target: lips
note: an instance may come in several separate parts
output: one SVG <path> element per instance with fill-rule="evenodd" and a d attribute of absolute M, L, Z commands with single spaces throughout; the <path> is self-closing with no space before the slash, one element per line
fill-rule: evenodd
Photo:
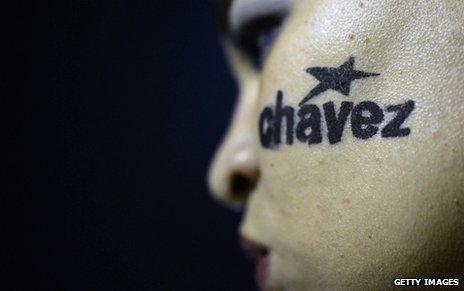
<path fill-rule="evenodd" d="M 269 271 L 269 259 L 267 255 L 256 261 L 255 270 L 255 281 L 260 291 L 268 291 Z"/>
<path fill-rule="evenodd" d="M 255 273 L 254 277 L 259 290 L 264 291 L 268 291 L 269 267 L 269 259 L 268 255 L 269 251 L 266 247 L 242 235 L 241 236 L 241 241 L 242 247 L 248 258 L 249 258 L 255 262 Z"/>

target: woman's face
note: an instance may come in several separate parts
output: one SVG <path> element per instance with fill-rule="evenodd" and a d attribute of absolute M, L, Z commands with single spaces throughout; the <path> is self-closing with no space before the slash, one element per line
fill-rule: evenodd
<path fill-rule="evenodd" d="M 271 290 L 344 289 L 383 289 L 393 287 L 393 278 L 431 277 L 454 278 L 463 276 L 464 258 L 464 77 L 464 1 L 433 1 L 261 0 L 237 0 L 231 2 L 227 14 L 224 47 L 239 87 L 239 96 L 231 126 L 210 168 L 209 185 L 217 198 L 232 205 L 244 204 L 245 212 L 240 231 L 247 240 L 264 248 L 258 261 L 259 284 Z"/>

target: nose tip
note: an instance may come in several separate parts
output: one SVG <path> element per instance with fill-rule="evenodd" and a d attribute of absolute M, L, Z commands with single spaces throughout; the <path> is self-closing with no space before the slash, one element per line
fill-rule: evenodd
<path fill-rule="evenodd" d="M 256 156 L 253 151 L 251 145 L 247 144 L 242 144 L 233 148 L 222 147 L 219 151 L 210 169 L 208 180 L 210 188 L 216 198 L 223 202 L 232 206 L 239 206 L 245 202 L 255 187 L 259 178 L 259 170 L 257 164 Z"/>

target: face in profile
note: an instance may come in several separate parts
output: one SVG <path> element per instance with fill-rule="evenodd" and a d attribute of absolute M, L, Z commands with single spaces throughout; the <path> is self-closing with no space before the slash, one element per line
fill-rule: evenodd
<path fill-rule="evenodd" d="M 263 290 L 336 290 L 359 289 L 376 290 L 393 288 L 393 278 L 462 278 L 464 266 L 464 44 L 464 3 L 460 1 L 268 0 L 237 0 L 221 2 L 220 18 L 223 46 L 239 88 L 239 94 L 231 125 L 212 163 L 208 178 L 210 188 L 218 200 L 233 207 L 244 207 L 244 214 L 240 229 L 245 247 L 256 256 L 258 283 Z"/>

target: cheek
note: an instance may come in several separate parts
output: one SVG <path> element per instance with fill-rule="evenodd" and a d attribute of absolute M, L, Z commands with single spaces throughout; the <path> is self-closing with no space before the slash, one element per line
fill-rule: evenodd
<path fill-rule="evenodd" d="M 264 227 L 269 244 L 276 254 L 275 276 L 281 280 L 309 286 L 315 282 L 324 282 L 328 284 L 357 284 L 361 275 L 380 288 L 396 274 L 409 274 L 413 277 L 428 274 L 445 273 L 460 263 L 464 229 L 461 207 L 464 163 L 462 139 L 463 134 L 461 114 L 447 114 L 448 109 L 437 110 L 437 98 L 429 96 L 429 92 L 417 91 L 395 91 L 387 87 L 380 91 L 373 86 L 367 85 L 361 88 L 354 88 L 350 101 L 353 105 L 348 116 L 339 142 L 332 144 L 330 140 L 330 128 L 323 109 L 325 104 L 333 100 L 340 110 L 344 96 L 335 92 L 328 92 L 312 103 L 322 114 L 318 120 L 321 140 L 315 143 L 299 142 L 295 130 L 292 144 L 287 144 L 286 125 L 281 125 L 280 143 L 278 147 L 259 145 L 259 157 L 262 174 L 261 186 L 256 204 L 265 204 L 268 215 L 262 215 L 268 219 L 261 222 Z M 273 76 L 275 82 L 264 81 L 262 91 L 273 97 L 261 96 L 261 102 L 274 110 L 272 118 L 277 118 L 276 92 L 284 87 L 284 104 L 292 107 L 295 120 L 293 127 L 298 128 L 298 101 L 317 83 L 313 80 L 287 85 L 301 77 L 293 77 L 293 70 L 286 76 Z M 354 133 L 362 127 L 352 124 L 357 119 L 352 117 L 354 108 L 363 101 L 371 101 L 383 110 L 384 120 L 379 120 L 375 134 L 367 139 Z M 401 127 L 411 131 L 397 130 L 396 136 L 392 137 L 391 130 L 386 131 L 390 136 L 382 136 L 382 131 L 392 119 L 385 110 L 391 104 L 403 102 L 407 98 L 413 98 L 418 105 Z M 274 133 L 269 131 L 268 140 L 275 140 Z M 299 75 L 305 75 L 303 66 Z M 401 96 L 397 100 L 390 96 Z M 377 95 L 369 94 L 377 90 Z"/>
<path fill-rule="evenodd" d="M 410 155 L 414 150 L 406 145 L 401 145 L 406 154 L 398 153 L 396 149 L 385 148 L 382 144 L 349 146 L 332 149 L 295 148 L 276 152 L 263 151 L 261 155 L 263 170 L 262 187 L 258 203 L 267 205 L 266 210 L 271 214 L 273 224 L 262 223 L 270 228 L 268 241 L 280 262 L 276 267 L 295 280 L 317 281 L 324 280 L 329 283 L 340 282 L 347 284 L 358 282 L 360 274 L 374 282 L 388 282 L 395 272 L 414 275 L 445 273 L 453 269 L 462 257 L 463 226 L 462 196 L 463 178 L 457 164 L 448 164 L 451 172 L 441 173 L 439 169 L 431 169 L 431 165 L 424 162 L 421 151 Z M 442 160 L 433 162 L 447 163 Z"/>
<path fill-rule="evenodd" d="M 380 8 L 368 17 L 355 17 L 361 7 L 349 7 L 345 10 L 329 9 L 321 4 L 315 12 L 319 15 L 301 23 L 298 15 L 289 23 L 272 52 L 263 74 L 256 123 L 256 137 L 262 177 L 254 205 L 266 205 L 258 218 L 267 242 L 275 253 L 274 275 L 284 281 L 306 282 L 308 286 L 315 282 L 346 284 L 358 282 L 361 275 L 382 288 L 397 274 L 407 277 L 442 274 L 446 276 L 463 264 L 464 222 L 463 218 L 464 160 L 463 86 L 451 72 L 456 69 L 462 76 L 462 57 L 456 48 L 444 45 L 438 56 L 427 56 L 428 50 L 418 50 L 418 43 L 404 41 L 398 45 L 397 37 L 388 35 L 393 31 L 401 32 L 403 39 L 414 39 L 416 35 L 410 35 L 391 24 L 404 16 L 384 18 L 392 11 Z M 351 55 L 356 55 L 358 69 L 381 73 L 378 78 L 354 83 L 347 97 L 331 89 L 310 102 L 320 110 L 320 131 L 321 141 L 310 144 L 298 141 L 297 134 L 293 134 L 293 143 L 287 144 L 288 138 L 283 125 L 278 148 L 259 142 L 258 120 L 263 108 L 268 107 L 275 111 L 266 117 L 270 125 L 276 117 L 277 92 L 282 90 L 284 103 L 294 109 L 295 121 L 293 125 L 297 129 L 298 102 L 319 82 L 305 72 L 307 67 L 324 66 L 337 67 Z M 339 108 L 344 101 L 353 102 L 340 142 L 335 144 L 330 143 L 329 128 L 323 109 L 326 102 L 334 102 Z M 362 114 L 356 115 L 358 125 L 353 125 L 353 109 L 365 100 L 376 104 L 375 115 L 380 107 L 383 117 L 371 120 L 378 129 L 365 140 Z M 415 106 L 402 126 L 411 130 L 383 131 L 392 117 L 387 108 L 408 108 L 395 105 L 406 104 L 408 100 L 413 100 Z M 450 70 L 443 65 L 450 55 L 461 62 Z M 269 132 L 265 140 L 275 140 L 274 133 Z M 447 85 L 438 76 L 443 76 L 450 81 Z M 422 64 L 434 65 L 433 72 Z M 252 204 L 249 213 L 256 208 Z"/>

